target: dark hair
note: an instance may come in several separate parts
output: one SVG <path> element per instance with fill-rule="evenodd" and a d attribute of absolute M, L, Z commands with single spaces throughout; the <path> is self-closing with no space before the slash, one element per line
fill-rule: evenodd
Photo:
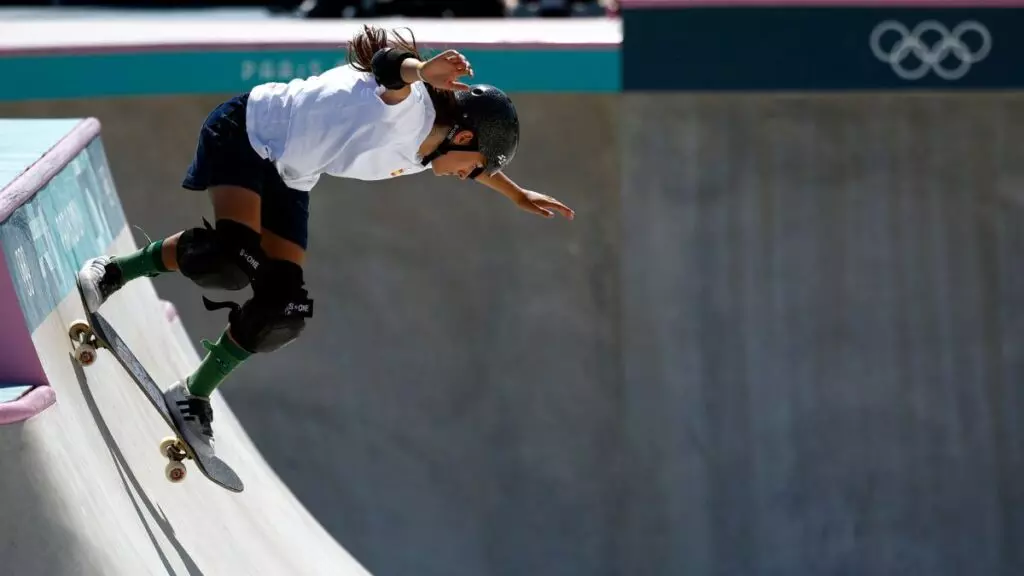
<path fill-rule="evenodd" d="M 408 27 L 409 39 L 404 38 L 399 32 L 392 30 L 389 37 L 388 31 L 382 28 L 364 25 L 362 30 L 349 42 L 348 60 L 354 69 L 363 72 L 371 72 L 371 62 L 375 53 L 384 48 L 390 47 L 413 53 L 418 60 L 425 62 L 428 58 L 422 55 L 417 46 L 413 32 Z M 436 113 L 435 125 L 450 127 L 454 125 L 458 107 L 454 93 L 449 90 L 439 89 L 425 83 Z"/>

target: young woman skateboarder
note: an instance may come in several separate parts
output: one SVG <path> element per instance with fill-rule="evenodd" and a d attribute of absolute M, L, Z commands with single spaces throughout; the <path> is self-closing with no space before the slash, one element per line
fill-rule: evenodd
<path fill-rule="evenodd" d="M 466 58 L 452 49 L 424 62 L 413 39 L 366 26 L 350 43 L 348 64 L 310 78 L 260 85 L 219 105 L 207 118 L 198 137 L 197 151 L 182 183 L 185 189 L 210 192 L 216 223 L 186 230 L 125 256 L 91 258 L 77 274 L 89 311 L 96 311 L 109 296 L 133 279 L 177 270 L 203 288 L 239 290 L 251 284 L 254 296 L 243 304 L 205 302 L 208 309 L 231 308 L 228 326 L 215 343 L 203 341 L 207 354 L 192 375 L 165 390 L 166 403 L 185 438 L 202 456 L 215 454 L 209 397 L 233 370 L 255 353 L 271 352 L 298 338 L 313 310 L 303 279 L 310 191 L 322 175 L 377 181 L 432 169 L 435 175 L 470 178 L 510 198 L 518 207 L 548 218 L 558 213 L 571 220 L 574 211 L 551 197 L 521 188 L 501 172 L 515 157 L 520 129 L 514 105 L 502 91 L 487 85 L 468 86 L 457 79 L 474 73 Z"/>

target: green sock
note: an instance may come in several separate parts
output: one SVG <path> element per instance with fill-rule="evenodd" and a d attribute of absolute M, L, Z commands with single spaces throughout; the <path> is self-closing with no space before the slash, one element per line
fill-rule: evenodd
<path fill-rule="evenodd" d="M 215 344 L 203 339 L 202 344 L 208 353 L 194 373 L 187 379 L 187 388 L 192 395 L 208 398 L 230 373 L 249 357 L 251 353 L 242 348 L 232 341 L 226 329 Z"/>
<path fill-rule="evenodd" d="M 121 271 L 125 282 L 144 276 L 152 277 L 169 271 L 163 264 L 162 253 L 163 240 L 159 240 L 129 255 L 113 258 L 113 262 Z"/>

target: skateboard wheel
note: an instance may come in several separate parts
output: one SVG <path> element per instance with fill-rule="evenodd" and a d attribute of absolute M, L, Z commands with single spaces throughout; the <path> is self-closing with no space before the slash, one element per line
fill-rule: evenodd
<path fill-rule="evenodd" d="M 175 437 L 165 437 L 160 444 L 160 453 L 164 456 L 175 462 L 180 462 L 187 458 L 187 453 L 184 449 L 179 439 Z"/>
<path fill-rule="evenodd" d="M 186 467 L 181 461 L 171 461 L 165 468 L 165 475 L 168 480 L 173 483 L 180 483 L 186 478 Z"/>
<path fill-rule="evenodd" d="M 75 348 L 75 356 L 77 361 L 84 366 L 90 366 L 96 359 L 96 349 L 92 344 L 84 343 Z"/>
<path fill-rule="evenodd" d="M 159 450 L 162 455 L 170 458 L 172 453 L 170 450 L 173 448 L 176 443 L 176 439 L 172 437 L 168 437 L 163 439 L 160 444 Z"/>
<path fill-rule="evenodd" d="M 92 338 L 92 332 L 91 328 L 87 322 L 83 320 L 75 320 L 69 328 L 69 336 L 72 341 L 77 342 L 85 342 Z"/>

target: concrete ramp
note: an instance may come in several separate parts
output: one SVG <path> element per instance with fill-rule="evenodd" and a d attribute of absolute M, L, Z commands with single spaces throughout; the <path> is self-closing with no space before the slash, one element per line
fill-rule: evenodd
<path fill-rule="evenodd" d="M 72 122 L 72 130 L 9 186 L 0 181 L 0 241 L 4 258 L 0 275 L 9 289 L 0 291 L 2 323 L 11 347 L 29 341 L 31 357 L 6 355 L 0 366 L 0 382 L 10 383 L 11 373 L 32 374 L 36 366 L 46 382 L 15 385 L 34 390 L 48 385 L 57 402 L 40 404 L 36 414 L 0 429 L 0 573 L 29 575 L 256 574 L 368 574 L 308 513 L 263 459 L 219 393 L 213 397 L 219 451 L 245 481 L 246 491 L 237 495 L 212 484 L 191 465 L 185 483 L 174 485 L 164 479 L 164 463 L 156 445 L 170 431 L 115 359 L 103 350 L 94 364 L 82 369 L 73 359 L 66 327 L 84 313 L 73 287 L 73 273 L 81 259 L 102 252 L 126 252 L 136 248 L 110 180 L 96 121 Z M 159 299 L 150 281 L 140 279 L 113 296 L 102 310 L 161 386 L 189 373 L 200 359 L 172 307 Z M 5 123 L 0 150 L 10 151 L 19 136 L 38 138 L 38 122 Z"/>

